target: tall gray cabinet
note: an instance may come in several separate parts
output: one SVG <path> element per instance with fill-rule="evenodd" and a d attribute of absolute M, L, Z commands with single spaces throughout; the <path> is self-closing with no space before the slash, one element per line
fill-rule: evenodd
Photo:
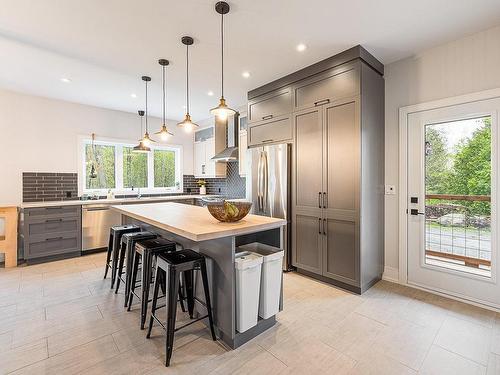
<path fill-rule="evenodd" d="M 292 263 L 298 272 L 338 285 L 360 294 L 380 279 L 383 271 L 384 143 L 384 90 L 383 65 L 361 47 L 357 46 L 340 54 L 249 92 L 249 115 L 249 130 L 250 136 L 256 127 L 259 135 L 252 144 L 251 136 L 249 142 L 250 146 L 257 146 L 261 143 L 276 143 L 289 142 L 293 144 L 291 214 Z M 274 130 L 262 134 L 266 126 Z"/>

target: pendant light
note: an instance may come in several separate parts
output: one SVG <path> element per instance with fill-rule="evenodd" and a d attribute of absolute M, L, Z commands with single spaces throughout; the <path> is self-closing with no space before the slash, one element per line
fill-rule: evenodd
<path fill-rule="evenodd" d="M 92 139 L 91 144 L 92 156 L 91 167 L 89 177 L 90 179 L 94 179 L 97 178 L 96 163 L 96 156 L 95 139 L 95 133 L 92 133 Z"/>
<path fill-rule="evenodd" d="M 229 13 L 230 8 L 229 4 L 223 1 L 216 2 L 215 8 L 216 12 L 221 15 L 221 97 L 219 101 L 219 105 L 216 107 L 211 109 L 210 112 L 211 114 L 216 116 L 220 119 L 226 119 L 227 117 L 236 113 L 234 109 L 229 108 L 226 103 L 224 96 L 224 23 L 223 18 L 225 14 Z"/>
<path fill-rule="evenodd" d="M 166 94 L 166 68 L 169 64 L 169 61 L 165 59 L 161 59 L 157 62 L 162 66 L 162 104 L 163 114 L 162 118 L 163 122 L 160 131 L 154 134 L 160 135 L 161 141 L 167 141 L 173 134 L 168 129 L 166 125 L 166 111 L 167 107 L 166 100 L 167 95 Z"/>
<path fill-rule="evenodd" d="M 145 146 L 142 139 L 139 142 L 139 144 L 133 148 L 133 152 L 140 153 L 146 153 L 151 151 L 151 149 L 149 147 Z M 143 116 L 145 115 L 145 111 L 139 109 L 138 114 L 140 117 L 140 125 L 141 127 L 140 134 L 142 137 L 143 125 Z"/>
<path fill-rule="evenodd" d="M 199 125 L 192 122 L 191 117 L 189 111 L 189 56 L 189 46 L 194 43 L 193 37 L 185 36 L 181 38 L 181 42 L 186 46 L 186 113 L 183 121 L 178 123 L 177 126 L 181 127 L 187 132 L 191 132 L 195 128 L 199 127 Z"/>
<path fill-rule="evenodd" d="M 154 140 L 150 138 L 148 131 L 148 82 L 150 82 L 151 81 L 151 77 L 147 76 L 142 76 L 142 79 L 145 83 L 145 131 L 144 135 L 142 139 L 142 144 L 147 147 L 149 147 L 151 143 L 155 142 Z"/>

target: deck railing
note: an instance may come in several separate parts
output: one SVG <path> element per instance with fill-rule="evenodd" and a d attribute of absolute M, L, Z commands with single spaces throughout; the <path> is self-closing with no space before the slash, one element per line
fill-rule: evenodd
<path fill-rule="evenodd" d="M 491 195 L 460 195 L 426 194 L 426 255 L 429 256 L 475 268 L 491 268 L 491 217 L 490 212 Z"/>

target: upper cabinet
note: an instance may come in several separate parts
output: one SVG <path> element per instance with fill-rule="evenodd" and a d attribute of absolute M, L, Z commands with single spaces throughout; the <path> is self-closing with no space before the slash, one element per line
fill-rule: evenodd
<path fill-rule="evenodd" d="M 286 88 L 284 89 L 277 90 L 249 101 L 248 106 L 248 123 L 251 124 L 255 122 L 271 120 L 272 119 L 291 112 L 292 108 L 292 92 L 291 88 Z"/>
<path fill-rule="evenodd" d="M 226 163 L 216 162 L 210 159 L 226 147 L 225 124 L 214 121 L 213 125 L 196 131 L 194 135 L 194 176 L 197 178 L 221 178 L 226 177 Z"/>

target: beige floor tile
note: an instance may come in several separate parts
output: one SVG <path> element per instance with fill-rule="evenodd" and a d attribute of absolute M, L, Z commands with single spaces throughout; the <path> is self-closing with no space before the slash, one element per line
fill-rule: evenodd
<path fill-rule="evenodd" d="M 420 371 L 420 374 L 427 375 L 480 375 L 485 374 L 486 368 L 477 363 L 467 359 L 459 355 L 446 350 L 433 344 L 428 354 Z"/>
<path fill-rule="evenodd" d="M 448 317 L 443 324 L 436 338 L 435 344 L 445 349 L 477 362 L 483 365 L 487 364 L 492 334 L 492 329 L 479 324 L 474 323 L 464 320 L 452 317 Z"/>
<path fill-rule="evenodd" d="M 8 331 L 10 332 L 7 332 L 0 334 L 0 353 L 5 351 L 10 350 L 13 336 L 13 332 L 12 331 Z"/>
<path fill-rule="evenodd" d="M 472 305 L 460 302 L 455 301 L 455 303 L 451 304 L 449 314 L 454 317 L 472 322 L 472 323 L 481 324 L 489 328 L 492 327 L 495 321 L 496 313 L 492 311 L 488 310 Z"/>
<path fill-rule="evenodd" d="M 45 309 L 39 307 L 39 309 L 31 311 L 21 314 L 17 314 L 13 316 L 0 317 L 0 333 L 2 333 L 13 330 L 26 324 L 36 322 L 40 322 L 45 320 Z"/>
<path fill-rule="evenodd" d="M 487 369 L 487 375 L 496 375 L 500 374 L 500 356 L 493 353 L 490 353 Z"/>
<path fill-rule="evenodd" d="M 118 354 L 118 350 L 111 336 L 107 336 L 89 343 L 48 358 L 21 369 L 13 373 L 17 375 L 24 374 L 28 375 L 33 374 L 66 374 L 64 375 L 76 374 L 92 366 L 115 356 Z"/>
<path fill-rule="evenodd" d="M 46 338 L 23 346 L 0 353 L 0 374 L 5 374 L 29 365 L 47 358 L 48 356 Z"/>
<path fill-rule="evenodd" d="M 358 362 L 354 368 L 348 373 L 351 375 L 416 375 L 417 372 L 378 351 L 372 351 L 365 352 L 364 358 Z"/>

